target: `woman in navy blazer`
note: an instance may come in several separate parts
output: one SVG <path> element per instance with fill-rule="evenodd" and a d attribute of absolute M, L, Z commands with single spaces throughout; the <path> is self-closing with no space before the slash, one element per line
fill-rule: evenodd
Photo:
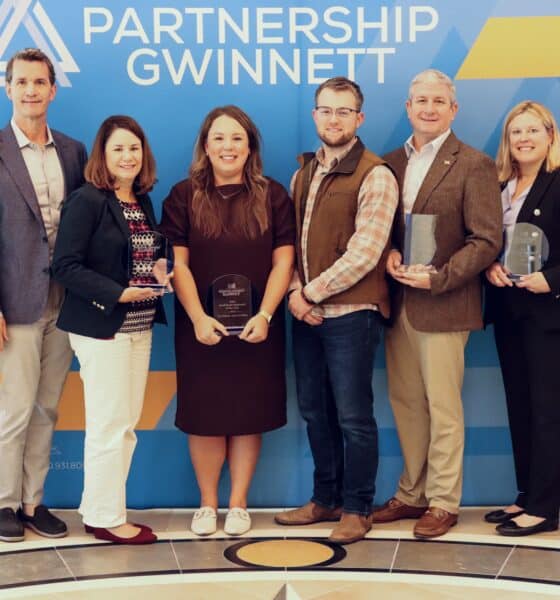
<path fill-rule="evenodd" d="M 84 384 L 86 431 L 84 455 L 84 488 L 80 509 L 87 532 L 98 538 L 124 544 L 143 544 L 155 541 L 156 537 L 149 527 L 126 523 L 126 481 L 136 441 L 134 429 L 140 417 L 149 366 L 153 322 L 165 322 L 160 295 L 145 284 L 156 283 L 147 266 L 143 246 L 146 239 L 153 242 L 156 223 L 148 193 L 155 181 L 155 163 L 144 133 L 136 121 L 127 116 L 112 116 L 103 122 L 94 142 L 92 153 L 85 170 L 86 184 L 71 194 L 64 206 L 52 265 L 53 275 L 67 290 L 57 325 L 69 333 L 71 345 L 80 363 L 80 374 Z"/>
<path fill-rule="evenodd" d="M 560 140 L 556 123 L 549 110 L 536 102 L 526 101 L 514 107 L 505 119 L 497 161 L 499 176 L 503 185 L 502 198 L 505 231 L 516 223 L 536 224 L 546 234 L 550 247 L 550 254 L 542 269 L 513 282 L 506 267 L 497 262 L 487 269 L 487 322 L 493 322 L 496 342 L 504 383 L 512 441 L 518 492 L 515 502 L 506 508 L 490 512 L 484 517 L 487 521 L 498 524 L 497 531 L 503 535 L 525 535 L 558 529 L 558 517 L 560 506 L 560 403 L 557 391 L 558 357 L 560 353 Z"/>

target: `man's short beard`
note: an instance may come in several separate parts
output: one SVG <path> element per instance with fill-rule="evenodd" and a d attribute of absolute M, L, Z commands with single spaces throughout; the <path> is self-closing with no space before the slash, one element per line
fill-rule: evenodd
<path fill-rule="evenodd" d="M 355 138 L 355 133 L 350 134 L 352 135 L 340 137 L 337 141 L 333 143 L 333 142 L 320 134 L 318 134 L 319 138 L 326 147 L 331 148 L 339 148 L 346 145 Z"/>

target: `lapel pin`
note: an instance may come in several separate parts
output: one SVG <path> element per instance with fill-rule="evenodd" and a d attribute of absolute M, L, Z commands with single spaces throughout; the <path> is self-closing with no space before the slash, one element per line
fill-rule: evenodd
<path fill-rule="evenodd" d="M 542 211 L 538 208 L 534 209 L 534 215 L 536 216 L 540 216 L 541 212 Z"/>
<path fill-rule="evenodd" d="M 451 163 L 451 161 L 449 160 L 444 160 L 444 165 L 450 165 Z"/>

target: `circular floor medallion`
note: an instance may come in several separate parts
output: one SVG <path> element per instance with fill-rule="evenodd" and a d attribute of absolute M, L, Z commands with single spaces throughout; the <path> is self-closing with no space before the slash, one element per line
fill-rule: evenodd
<path fill-rule="evenodd" d="M 240 543 L 230 547 L 225 552 L 225 556 L 231 561 L 244 566 L 252 566 L 268 568 L 302 568 L 316 566 L 323 566 L 337 562 L 346 556 L 346 551 L 337 544 L 307 540 L 291 539 L 250 541 Z"/>

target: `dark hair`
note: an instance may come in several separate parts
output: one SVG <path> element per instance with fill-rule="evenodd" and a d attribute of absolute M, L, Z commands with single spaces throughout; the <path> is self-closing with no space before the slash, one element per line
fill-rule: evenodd
<path fill-rule="evenodd" d="M 268 183 L 262 172 L 262 160 L 260 154 L 260 134 L 256 126 L 247 114 L 237 106 L 228 105 L 215 108 L 206 116 L 202 124 L 195 144 L 192 163 L 189 172 L 193 190 L 192 207 L 195 224 L 208 236 L 214 238 L 227 231 L 239 231 L 252 240 L 268 228 L 268 218 L 266 200 Z M 218 200 L 212 192 L 215 185 L 212 166 L 205 149 L 209 131 L 214 121 L 221 116 L 227 116 L 238 122 L 247 134 L 250 152 L 243 169 L 243 181 L 248 191 L 247 199 L 236 222 L 224 223 L 220 215 Z"/>
<path fill-rule="evenodd" d="M 132 117 L 121 115 L 113 115 L 103 121 L 96 135 L 91 154 L 85 168 L 85 179 L 99 189 L 115 190 L 115 178 L 110 173 L 106 164 L 105 150 L 108 139 L 116 129 L 124 129 L 129 131 L 141 140 L 143 158 L 140 172 L 134 181 L 134 190 L 139 193 L 146 193 L 152 189 L 156 180 L 156 173 L 155 160 L 145 135 L 139 124 Z"/>
<path fill-rule="evenodd" d="M 47 65 L 49 74 L 49 80 L 52 86 L 55 84 L 55 70 L 52 62 L 48 56 L 41 50 L 37 48 L 26 48 L 15 53 L 8 61 L 6 69 L 5 79 L 7 83 L 11 83 L 13 74 L 13 65 L 16 60 L 20 60 L 30 62 L 41 62 Z"/>
<path fill-rule="evenodd" d="M 327 80 L 320 85 L 315 92 L 315 105 L 317 105 L 320 93 L 325 89 L 331 89 L 337 92 L 346 91 L 350 91 L 355 97 L 358 111 L 361 111 L 364 100 L 364 97 L 359 85 L 346 77 L 338 76 Z"/>

